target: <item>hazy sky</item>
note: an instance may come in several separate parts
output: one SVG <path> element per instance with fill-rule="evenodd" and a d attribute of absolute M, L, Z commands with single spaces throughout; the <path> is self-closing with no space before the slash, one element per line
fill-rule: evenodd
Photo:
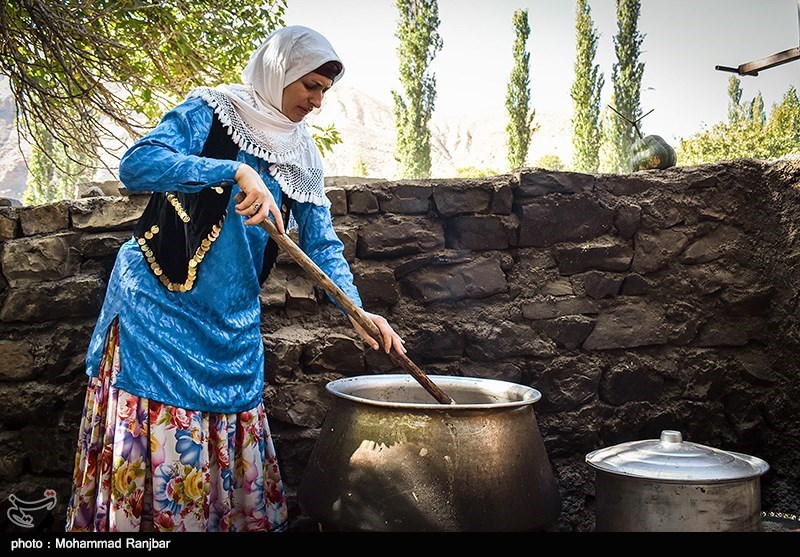
<path fill-rule="evenodd" d="M 731 73 L 714 70 L 716 65 L 732 67 L 800 46 L 800 29 L 797 0 L 642 0 L 638 31 L 644 35 L 640 60 L 645 62 L 641 100 L 643 112 L 655 110 L 642 121 L 642 132 L 661 135 L 671 143 L 727 118 L 727 83 Z M 528 47 L 531 57 L 531 81 L 532 107 L 541 113 L 572 113 L 570 89 L 574 77 L 575 37 L 575 0 L 439 0 L 440 34 L 444 43 L 431 68 L 437 79 L 436 113 L 452 115 L 489 107 L 503 107 L 511 67 L 514 36 L 512 17 L 516 9 L 527 9 L 531 31 Z M 326 35 L 346 65 L 346 73 L 341 83 L 391 104 L 391 89 L 399 90 L 396 29 L 397 13 L 394 0 L 289 0 L 284 22 L 309 26 Z M 800 90 L 800 59 L 762 72 L 756 77 L 742 76 L 743 100 L 750 100 L 760 90 L 767 108 L 780 101 L 791 84 Z M 591 14 L 600 37 L 596 61 L 605 77 L 604 101 L 608 101 L 612 92 L 611 75 L 614 61 L 613 38 L 617 31 L 615 0 L 590 0 Z"/>

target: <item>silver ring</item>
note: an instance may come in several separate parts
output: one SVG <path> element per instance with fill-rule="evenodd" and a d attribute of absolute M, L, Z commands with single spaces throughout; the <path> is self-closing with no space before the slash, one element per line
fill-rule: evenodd
<path fill-rule="evenodd" d="M 255 202 L 252 206 L 255 212 L 257 213 L 260 209 L 261 208 L 261 204 L 259 202 Z"/>

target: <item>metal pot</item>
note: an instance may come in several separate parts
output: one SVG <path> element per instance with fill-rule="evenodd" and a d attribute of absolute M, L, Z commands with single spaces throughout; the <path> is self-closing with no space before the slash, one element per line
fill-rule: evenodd
<path fill-rule="evenodd" d="M 432 380 L 457 402 L 447 405 L 438 403 L 409 375 L 377 375 L 346 378 L 327 383 L 326 389 L 334 397 L 298 489 L 300 508 L 325 530 L 350 531 L 520 531 L 544 529 L 560 513 L 560 496 L 532 407 L 542 396 L 536 389 L 496 380 L 431 375 Z"/>
<path fill-rule="evenodd" d="M 759 531 L 761 519 L 761 499 L 760 478 L 770 467 L 760 458 L 733 452 L 729 452 L 683 441 L 680 431 L 664 430 L 658 440 L 636 441 L 594 451 L 586 455 L 586 462 L 596 470 L 596 530 L 601 531 L 677 531 L 712 532 Z"/>

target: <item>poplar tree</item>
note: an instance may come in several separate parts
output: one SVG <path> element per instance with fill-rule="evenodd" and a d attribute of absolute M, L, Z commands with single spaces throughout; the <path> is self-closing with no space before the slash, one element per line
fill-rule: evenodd
<path fill-rule="evenodd" d="M 604 76 L 599 70 L 599 65 L 594 64 L 599 37 L 594 27 L 588 0 L 578 0 L 576 8 L 576 59 L 574 64 L 575 78 L 571 90 L 571 97 L 573 101 L 573 136 L 572 141 L 574 149 L 572 164 L 573 169 L 578 172 L 595 173 L 599 168 L 599 155 L 601 140 L 601 94 L 604 83 Z"/>
<path fill-rule="evenodd" d="M 44 125 L 37 124 L 37 136 L 41 141 L 31 146 L 31 154 L 27 161 L 29 171 L 25 190 L 23 194 L 23 200 L 26 205 L 38 205 L 72 198 L 77 185 L 91 180 L 94 172 L 92 166 L 94 161 L 84 154 L 68 155 Z"/>
<path fill-rule="evenodd" d="M 428 126 L 433 110 L 436 94 L 436 84 L 435 75 L 429 72 L 429 67 L 443 43 L 438 33 L 439 20 L 437 0 L 396 0 L 396 6 L 400 14 L 396 35 L 399 40 L 398 55 L 400 66 L 400 78 L 404 95 L 392 89 L 395 107 L 395 121 L 397 136 L 397 148 L 398 174 L 404 178 L 429 178 L 431 173 L 431 151 L 430 144 L 431 134 Z"/>
<path fill-rule="evenodd" d="M 523 165 L 526 159 L 533 130 L 532 126 L 535 110 L 530 109 L 529 63 L 530 55 L 526 47 L 530 32 L 527 10 L 516 10 L 513 15 L 513 24 L 515 32 L 515 39 L 513 47 L 514 64 L 511 72 L 507 90 L 506 106 L 509 116 L 509 121 L 506 128 L 509 166 L 513 169 Z"/>
<path fill-rule="evenodd" d="M 730 76 L 728 83 L 728 94 L 729 98 L 728 111 L 728 122 L 733 124 L 741 120 L 744 114 L 743 108 L 741 104 L 742 90 L 740 80 L 737 76 Z"/>
<path fill-rule="evenodd" d="M 638 32 L 638 23 L 640 12 L 640 0 L 617 0 L 617 11 L 618 29 L 613 41 L 617 60 L 612 69 L 613 92 L 611 104 L 617 111 L 632 121 L 636 121 L 641 117 L 640 96 L 644 64 L 638 60 L 644 36 Z M 602 164 L 608 172 L 627 172 L 631 148 L 637 137 L 634 127 L 620 117 L 612 117 L 610 121 L 611 127 L 608 136 L 612 144 L 609 150 L 610 158 Z"/>

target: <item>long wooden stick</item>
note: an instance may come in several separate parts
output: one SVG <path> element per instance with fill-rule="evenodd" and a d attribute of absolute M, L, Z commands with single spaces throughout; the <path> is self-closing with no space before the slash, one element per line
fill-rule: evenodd
<path fill-rule="evenodd" d="M 355 320 L 385 351 L 385 343 L 378 327 L 325 273 L 322 269 L 301 250 L 288 235 L 280 233 L 273 222 L 268 218 L 259 223 L 280 247 L 284 249 L 299 265 L 343 307 L 347 314 Z M 455 404 L 454 400 L 444 392 L 418 367 L 404 354 L 391 350 L 389 354 L 390 358 L 412 376 L 429 393 L 441 404 Z M 245 197 L 243 193 L 238 193 L 234 199 L 239 204 Z"/>

